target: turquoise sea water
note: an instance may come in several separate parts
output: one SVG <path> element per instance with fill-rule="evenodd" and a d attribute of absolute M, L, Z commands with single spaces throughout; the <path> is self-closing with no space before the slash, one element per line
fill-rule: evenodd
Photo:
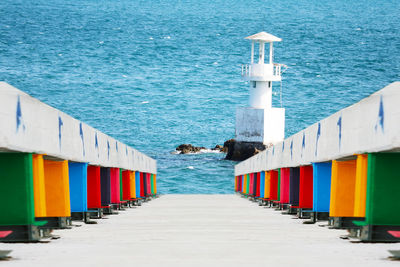
<path fill-rule="evenodd" d="M 244 37 L 263 30 L 282 38 L 283 42 L 275 45 L 275 61 L 289 66 L 283 81 L 283 105 L 286 109 L 286 137 L 327 116 L 365 97 L 389 83 L 400 79 L 400 1 L 320 1 L 314 0 L 294 1 L 212 1 L 198 0 L 176 1 L 139 1 L 129 0 L 111 1 L 97 0 L 87 1 L 1 0 L 0 5 L 0 79 L 138 149 L 158 160 L 158 184 L 160 193 L 233 193 L 233 163 L 222 159 L 224 154 L 175 155 L 171 153 L 178 144 L 187 143 L 211 147 L 233 137 L 235 108 L 246 105 L 249 87 L 240 80 L 240 64 L 250 62 L 250 44 Z M 280 106 L 278 94 L 273 99 L 275 106 Z M 274 90 L 279 92 L 280 84 L 274 84 Z"/>

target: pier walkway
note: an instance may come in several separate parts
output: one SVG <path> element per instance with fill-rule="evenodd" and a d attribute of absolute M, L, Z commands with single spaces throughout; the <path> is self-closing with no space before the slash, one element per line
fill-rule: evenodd
<path fill-rule="evenodd" d="M 16 266 L 97 266 L 243 266 L 249 264 L 257 264 L 257 266 L 368 266 L 398 266 L 398 263 L 385 259 L 389 256 L 388 249 L 399 249 L 399 244 L 357 244 L 338 238 L 347 233 L 342 230 L 332 230 L 316 225 L 304 225 L 302 221 L 269 208 L 261 207 L 236 195 L 163 195 L 158 199 L 145 204 L 140 208 L 127 209 L 117 216 L 109 216 L 108 219 L 98 220 L 96 225 L 82 225 L 71 230 L 58 230 L 53 233 L 62 237 L 48 243 L 14 244 L 0 244 L 0 250 L 12 249 L 12 259 L 0 262 L 1 267 Z"/>

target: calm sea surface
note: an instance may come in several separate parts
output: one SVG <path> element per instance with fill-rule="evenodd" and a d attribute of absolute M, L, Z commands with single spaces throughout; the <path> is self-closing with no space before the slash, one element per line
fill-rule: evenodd
<path fill-rule="evenodd" d="M 177 145 L 184 143 L 212 147 L 234 137 L 234 120 L 236 106 L 245 106 L 248 98 L 248 86 L 240 80 L 240 64 L 250 62 L 250 43 L 243 38 L 263 30 L 282 38 L 283 42 L 276 44 L 275 61 L 289 66 L 283 81 L 283 105 L 286 109 L 286 137 L 327 116 L 365 97 L 393 81 L 400 80 L 400 1 L 320 1 L 314 0 L 294 1 L 211 1 L 199 0 L 177 1 L 95 0 L 91 1 L 41 0 L 1 0 L 0 5 L 0 79 L 138 149 L 158 160 L 158 184 L 160 193 L 233 193 L 233 162 L 223 161 L 224 154 L 177 155 L 171 154 Z M 278 93 L 273 98 L 275 106 L 280 106 Z M 274 91 L 279 93 L 281 84 L 275 83 Z"/>

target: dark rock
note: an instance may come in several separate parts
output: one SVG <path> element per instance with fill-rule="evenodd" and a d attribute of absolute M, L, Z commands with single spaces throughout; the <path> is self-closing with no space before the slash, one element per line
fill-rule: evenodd
<path fill-rule="evenodd" d="M 203 147 L 198 147 L 194 146 L 191 144 L 181 144 L 183 145 L 179 145 L 176 149 L 176 151 L 180 151 L 182 153 L 180 154 L 196 153 L 200 152 L 202 150 L 207 148 Z M 227 144 L 230 140 L 226 142 L 225 141 L 224 146 L 222 146 L 217 144 L 214 148 L 211 148 L 211 150 L 216 151 L 227 153 L 228 149 Z"/>
<path fill-rule="evenodd" d="M 194 146 L 191 144 L 182 144 L 176 148 L 176 150 L 181 152 L 181 154 L 196 153 L 201 151 L 199 150 L 205 149 L 205 147 L 198 147 Z"/>
<path fill-rule="evenodd" d="M 224 152 L 229 154 L 229 151 L 233 151 L 233 148 L 235 141 L 236 143 L 235 139 L 232 139 L 225 141 L 223 146 L 223 150 Z M 232 149 L 229 149 L 230 148 Z"/>
<path fill-rule="evenodd" d="M 243 142 L 237 141 L 233 139 L 230 139 L 224 143 L 224 149 L 226 146 L 227 150 L 227 154 L 225 158 L 225 159 L 229 160 L 238 161 L 242 161 L 247 159 L 253 156 L 266 149 L 268 147 L 262 143 L 256 142 Z"/>
<path fill-rule="evenodd" d="M 229 140 L 225 141 L 223 146 L 217 145 L 213 148 L 211 150 L 227 153 L 225 160 L 241 161 L 245 160 L 255 155 L 264 150 L 268 147 L 262 143 L 256 142 L 246 142 L 236 141 L 234 138 Z M 181 152 L 181 154 L 197 153 L 206 148 L 204 147 L 197 147 L 190 144 L 182 144 L 177 147 L 176 150 Z"/>
<path fill-rule="evenodd" d="M 224 152 L 224 147 L 220 145 L 216 145 L 212 150 L 217 151 Z"/>

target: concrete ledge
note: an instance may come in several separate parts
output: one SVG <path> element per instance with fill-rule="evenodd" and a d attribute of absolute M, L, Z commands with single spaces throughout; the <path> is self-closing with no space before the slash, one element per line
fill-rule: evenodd
<path fill-rule="evenodd" d="M 400 82 L 395 82 L 391 84 L 357 103 L 342 110 L 322 120 L 299 132 L 281 142 L 277 143 L 272 147 L 235 166 L 235 176 L 255 172 L 270 170 L 286 167 L 292 167 L 311 164 L 317 162 L 322 162 L 349 157 L 358 154 L 383 151 L 393 151 L 400 150 Z"/>
<path fill-rule="evenodd" d="M 87 125 L 56 109 L 45 104 L 12 86 L 4 82 L 0 82 L 0 150 L 27 152 L 42 154 L 56 158 L 79 162 L 84 162 L 94 165 L 100 165 L 106 167 L 112 167 L 149 173 L 156 173 L 156 161 L 142 153 Z"/>

